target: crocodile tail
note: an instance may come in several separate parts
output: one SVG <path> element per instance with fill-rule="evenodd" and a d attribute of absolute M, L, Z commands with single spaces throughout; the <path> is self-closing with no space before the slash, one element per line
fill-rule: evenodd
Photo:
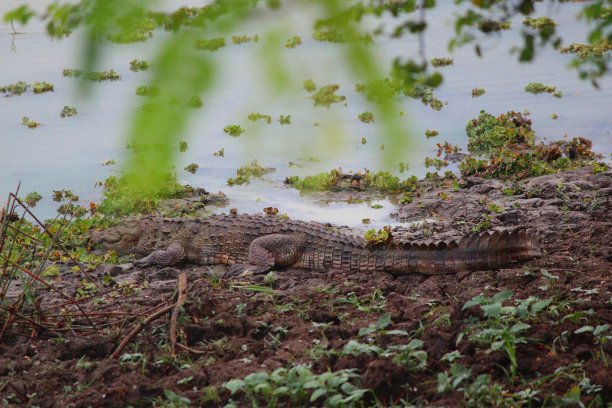
<path fill-rule="evenodd" d="M 406 243 L 402 251 L 404 259 L 400 268 L 395 269 L 397 274 L 398 269 L 405 271 L 432 275 L 458 273 L 485 270 L 494 270 L 508 266 L 514 262 L 524 262 L 538 257 L 542 255 L 537 235 L 523 228 L 518 229 L 487 232 L 467 236 L 461 239 L 448 242 L 430 243 Z"/>

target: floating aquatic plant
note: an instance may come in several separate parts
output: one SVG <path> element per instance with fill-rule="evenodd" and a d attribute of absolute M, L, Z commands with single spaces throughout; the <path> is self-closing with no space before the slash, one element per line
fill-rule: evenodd
<path fill-rule="evenodd" d="M 288 39 L 285 45 L 286 48 L 294 48 L 297 46 L 302 44 L 301 37 L 296 35 Z"/>
<path fill-rule="evenodd" d="M 236 35 L 232 36 L 232 43 L 237 45 L 253 41 L 253 42 L 257 42 L 260 40 L 259 39 L 258 35 L 253 36 L 241 35 Z"/>
<path fill-rule="evenodd" d="M 49 92 L 53 92 L 54 90 L 54 85 L 46 82 L 36 82 L 31 85 L 34 93 L 37 94 Z"/>
<path fill-rule="evenodd" d="M 358 115 L 359 120 L 364 123 L 370 123 L 374 122 L 374 116 L 372 112 L 367 111 Z"/>
<path fill-rule="evenodd" d="M 26 126 L 31 129 L 33 129 L 38 127 L 42 124 L 41 123 L 33 120 L 26 116 L 24 116 L 21 121 L 22 125 Z"/>
<path fill-rule="evenodd" d="M 225 38 L 219 37 L 221 38 L 203 39 L 197 40 L 195 44 L 195 48 L 202 50 L 213 51 L 213 52 L 218 50 L 226 46 Z"/>
<path fill-rule="evenodd" d="M 314 106 L 322 106 L 328 108 L 333 104 L 345 102 L 347 97 L 340 95 L 336 94 L 340 87 L 338 84 L 330 84 L 332 85 L 323 86 L 316 92 L 311 96 L 314 101 Z"/>
<path fill-rule="evenodd" d="M 195 174 L 199 167 L 199 165 L 195 163 L 190 163 L 192 164 L 188 164 L 184 169 L 190 173 L 193 174 Z"/>
<path fill-rule="evenodd" d="M 142 71 L 147 70 L 150 66 L 150 64 L 146 61 L 135 59 L 131 61 L 130 62 L 130 70 L 134 72 Z"/>
<path fill-rule="evenodd" d="M 240 167 L 236 172 L 236 178 L 229 178 L 226 183 L 231 186 L 235 185 L 239 185 L 248 184 L 251 178 L 255 177 L 259 177 L 272 172 L 276 170 L 273 168 L 269 168 L 263 167 L 259 164 L 257 160 L 253 160 L 250 164 Z"/>
<path fill-rule="evenodd" d="M 547 85 L 540 83 L 532 82 L 525 86 L 525 92 L 536 94 L 546 93 L 551 94 L 555 97 L 559 98 L 563 96 L 562 92 L 557 91 L 556 87 Z"/>
<path fill-rule="evenodd" d="M 425 131 L 425 135 L 427 139 L 435 137 L 439 135 L 439 132 L 436 130 L 432 130 L 428 129 Z"/>
<path fill-rule="evenodd" d="M 224 128 L 224 132 L 229 135 L 233 137 L 239 137 L 244 131 L 244 130 L 241 126 L 237 125 L 229 125 Z"/>
<path fill-rule="evenodd" d="M 272 119 L 273 118 L 269 115 L 258 113 L 250 113 L 247 118 L 252 121 L 263 120 L 267 123 L 271 125 Z"/>
<path fill-rule="evenodd" d="M 452 65 L 454 64 L 454 59 L 452 58 L 432 58 L 430 61 L 433 67 L 440 67 Z"/>
<path fill-rule="evenodd" d="M 485 94 L 486 90 L 483 88 L 473 88 L 471 94 L 473 99 L 481 96 Z"/>
<path fill-rule="evenodd" d="M 62 118 L 67 117 L 71 117 L 76 115 L 77 114 L 77 110 L 75 107 L 65 106 L 64 106 L 60 113 L 60 115 Z"/>

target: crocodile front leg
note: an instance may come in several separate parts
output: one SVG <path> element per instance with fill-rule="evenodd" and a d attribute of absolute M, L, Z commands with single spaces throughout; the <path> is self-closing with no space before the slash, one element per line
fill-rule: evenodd
<path fill-rule="evenodd" d="M 298 261 L 303 250 L 306 244 L 306 237 L 299 235 L 275 234 L 271 234 L 257 238 L 250 243 L 249 248 L 248 260 L 249 264 L 233 264 L 227 271 L 225 277 L 233 277 L 249 273 L 256 274 L 266 273 L 275 266 L 286 267 L 293 265 Z"/>
<path fill-rule="evenodd" d="M 185 258 L 186 254 L 185 248 L 177 242 L 173 242 L 165 249 L 156 250 L 147 256 L 134 262 L 135 265 L 146 266 L 152 265 L 159 266 L 169 266 L 174 265 L 180 262 Z"/>

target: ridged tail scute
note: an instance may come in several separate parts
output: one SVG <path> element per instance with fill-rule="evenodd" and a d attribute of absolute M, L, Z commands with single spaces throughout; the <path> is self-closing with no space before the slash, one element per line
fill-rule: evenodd
<path fill-rule="evenodd" d="M 487 232 L 467 236 L 461 239 L 448 242 L 430 243 L 405 243 L 402 252 L 404 257 L 409 257 L 408 265 L 404 258 L 400 264 L 395 265 L 392 272 L 401 273 L 413 272 L 432 275 L 456 273 L 499 269 L 510 265 L 514 262 L 523 262 L 538 258 L 542 255 L 537 235 L 530 231 L 523 228 L 518 229 Z"/>

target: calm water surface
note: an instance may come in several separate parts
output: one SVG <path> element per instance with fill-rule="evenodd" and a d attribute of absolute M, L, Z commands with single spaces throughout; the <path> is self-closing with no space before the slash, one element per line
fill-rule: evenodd
<path fill-rule="evenodd" d="M 185 138 L 189 143 L 189 151 L 180 155 L 177 173 L 180 180 L 215 192 L 221 190 L 229 196 L 231 204 L 242 212 L 260 212 L 263 207 L 273 206 L 295 218 L 359 226 L 363 218 L 371 218 L 374 225 L 390 224 L 391 203 L 382 200 L 383 209 L 371 209 L 368 204 L 337 204 L 322 206 L 283 185 L 284 177 L 311 174 L 340 166 L 344 170 L 397 168 L 397 163 L 383 163 L 380 149 L 382 129 L 375 124 L 363 124 L 357 118 L 357 114 L 371 109 L 354 90 L 356 80 L 340 66 L 340 46 L 312 41 L 309 19 L 301 19 L 298 11 L 286 10 L 270 18 L 254 22 L 236 34 L 261 35 L 274 23 L 281 21 L 288 37 L 296 34 L 302 36 L 303 45 L 285 51 L 287 69 L 295 84 L 294 89 L 278 95 L 267 86 L 264 73 L 255 61 L 261 53 L 261 42 L 234 45 L 226 38 L 227 46 L 218 52 L 220 67 L 216 90 L 204 97 L 204 108 L 196 111 Z M 28 93 L 10 98 L 0 97 L 0 201 L 21 182 L 21 192 L 37 191 L 45 197 L 35 209 L 43 217 L 53 217 L 56 204 L 50 198 L 53 189 L 71 189 L 85 201 L 100 201 L 101 191 L 94 183 L 118 172 L 127 151 L 125 136 L 133 109 L 143 100 L 135 95 L 136 86 L 146 84 L 147 72 L 130 72 L 129 61 L 135 58 L 151 60 L 157 43 L 165 38 L 162 33 L 146 43 L 108 46 L 101 69 L 114 69 L 123 76 L 121 81 L 93 84 L 93 98 L 79 97 L 76 79 L 62 77 L 63 68 L 78 68 L 82 34 L 76 32 L 67 39 L 53 41 L 46 36 L 43 23 L 33 22 L 13 36 L 11 26 L 0 25 L 0 86 L 21 80 L 26 82 L 45 81 L 55 84 L 55 92 L 39 95 Z M 571 57 L 547 49 L 534 63 L 520 65 L 508 51 L 514 45 L 520 45 L 521 19 L 516 19 L 512 33 L 484 42 L 484 58 L 477 58 L 471 48 L 460 49 L 453 54 L 454 66 L 442 68 L 445 82 L 434 94 L 449 104 L 440 111 L 434 111 L 413 100 L 401 102 L 407 127 L 406 142 L 410 144 L 405 161 L 410 163 L 410 174 L 425 175 L 424 157 L 435 155 L 435 143 L 446 140 L 466 148 L 465 124 L 483 109 L 495 115 L 511 110 L 529 110 L 539 139 L 584 136 L 593 139 L 595 149 L 609 160 L 612 149 L 611 81 L 609 77 L 601 81 L 602 90 L 597 91 L 566 68 Z M 426 37 L 427 58 L 449 56 L 446 45 L 453 32 L 451 7 L 440 7 L 427 17 L 431 27 Z M 540 4 L 540 15 L 549 15 L 556 20 L 565 43 L 584 42 L 585 28 L 573 18 L 582 6 L 575 4 L 551 7 Z M 347 97 L 348 104 L 316 109 L 302 87 L 302 81 L 308 78 L 321 85 L 337 83 L 342 87 L 338 93 Z M 254 159 L 276 171 L 246 186 L 227 187 L 226 179 L 235 175 L 236 168 Z M 375 45 L 382 61 L 398 55 L 416 55 L 418 51 L 415 39 L 390 40 L 378 38 Z M 531 81 L 555 86 L 564 93 L 563 99 L 524 93 L 524 86 Z M 281 114 L 291 115 L 292 125 L 281 126 L 275 121 L 270 125 L 247 121 L 250 112 L 270 114 L 276 121 Z M 222 132 L 227 124 L 239 124 L 247 130 L 240 138 L 232 138 Z M 78 114 L 74 117 L 61 119 L 59 113 L 64 105 L 77 106 Z M 42 127 L 32 130 L 20 125 L 24 115 L 42 123 Z M 0 3 L 0 15 L 22 2 L 16 0 L 5 0 Z M 195 176 L 182 170 L 185 165 L 193 162 L 201 166 Z M 426 129 L 437 129 L 441 136 L 426 141 L 423 135 Z M 479 98 L 470 98 L 473 87 L 486 88 L 486 94 Z M 213 157 L 212 152 L 225 148 L 225 157 Z M 106 159 L 116 159 L 117 166 L 102 166 Z M 289 161 L 303 164 L 303 168 L 289 168 Z M 34 6 L 41 7 L 46 1 L 33 1 Z M 331 135 L 339 133 L 345 137 L 332 139 Z M 557 121 L 550 118 L 552 113 L 559 114 Z M 361 145 L 361 137 L 366 137 L 368 144 Z"/>

